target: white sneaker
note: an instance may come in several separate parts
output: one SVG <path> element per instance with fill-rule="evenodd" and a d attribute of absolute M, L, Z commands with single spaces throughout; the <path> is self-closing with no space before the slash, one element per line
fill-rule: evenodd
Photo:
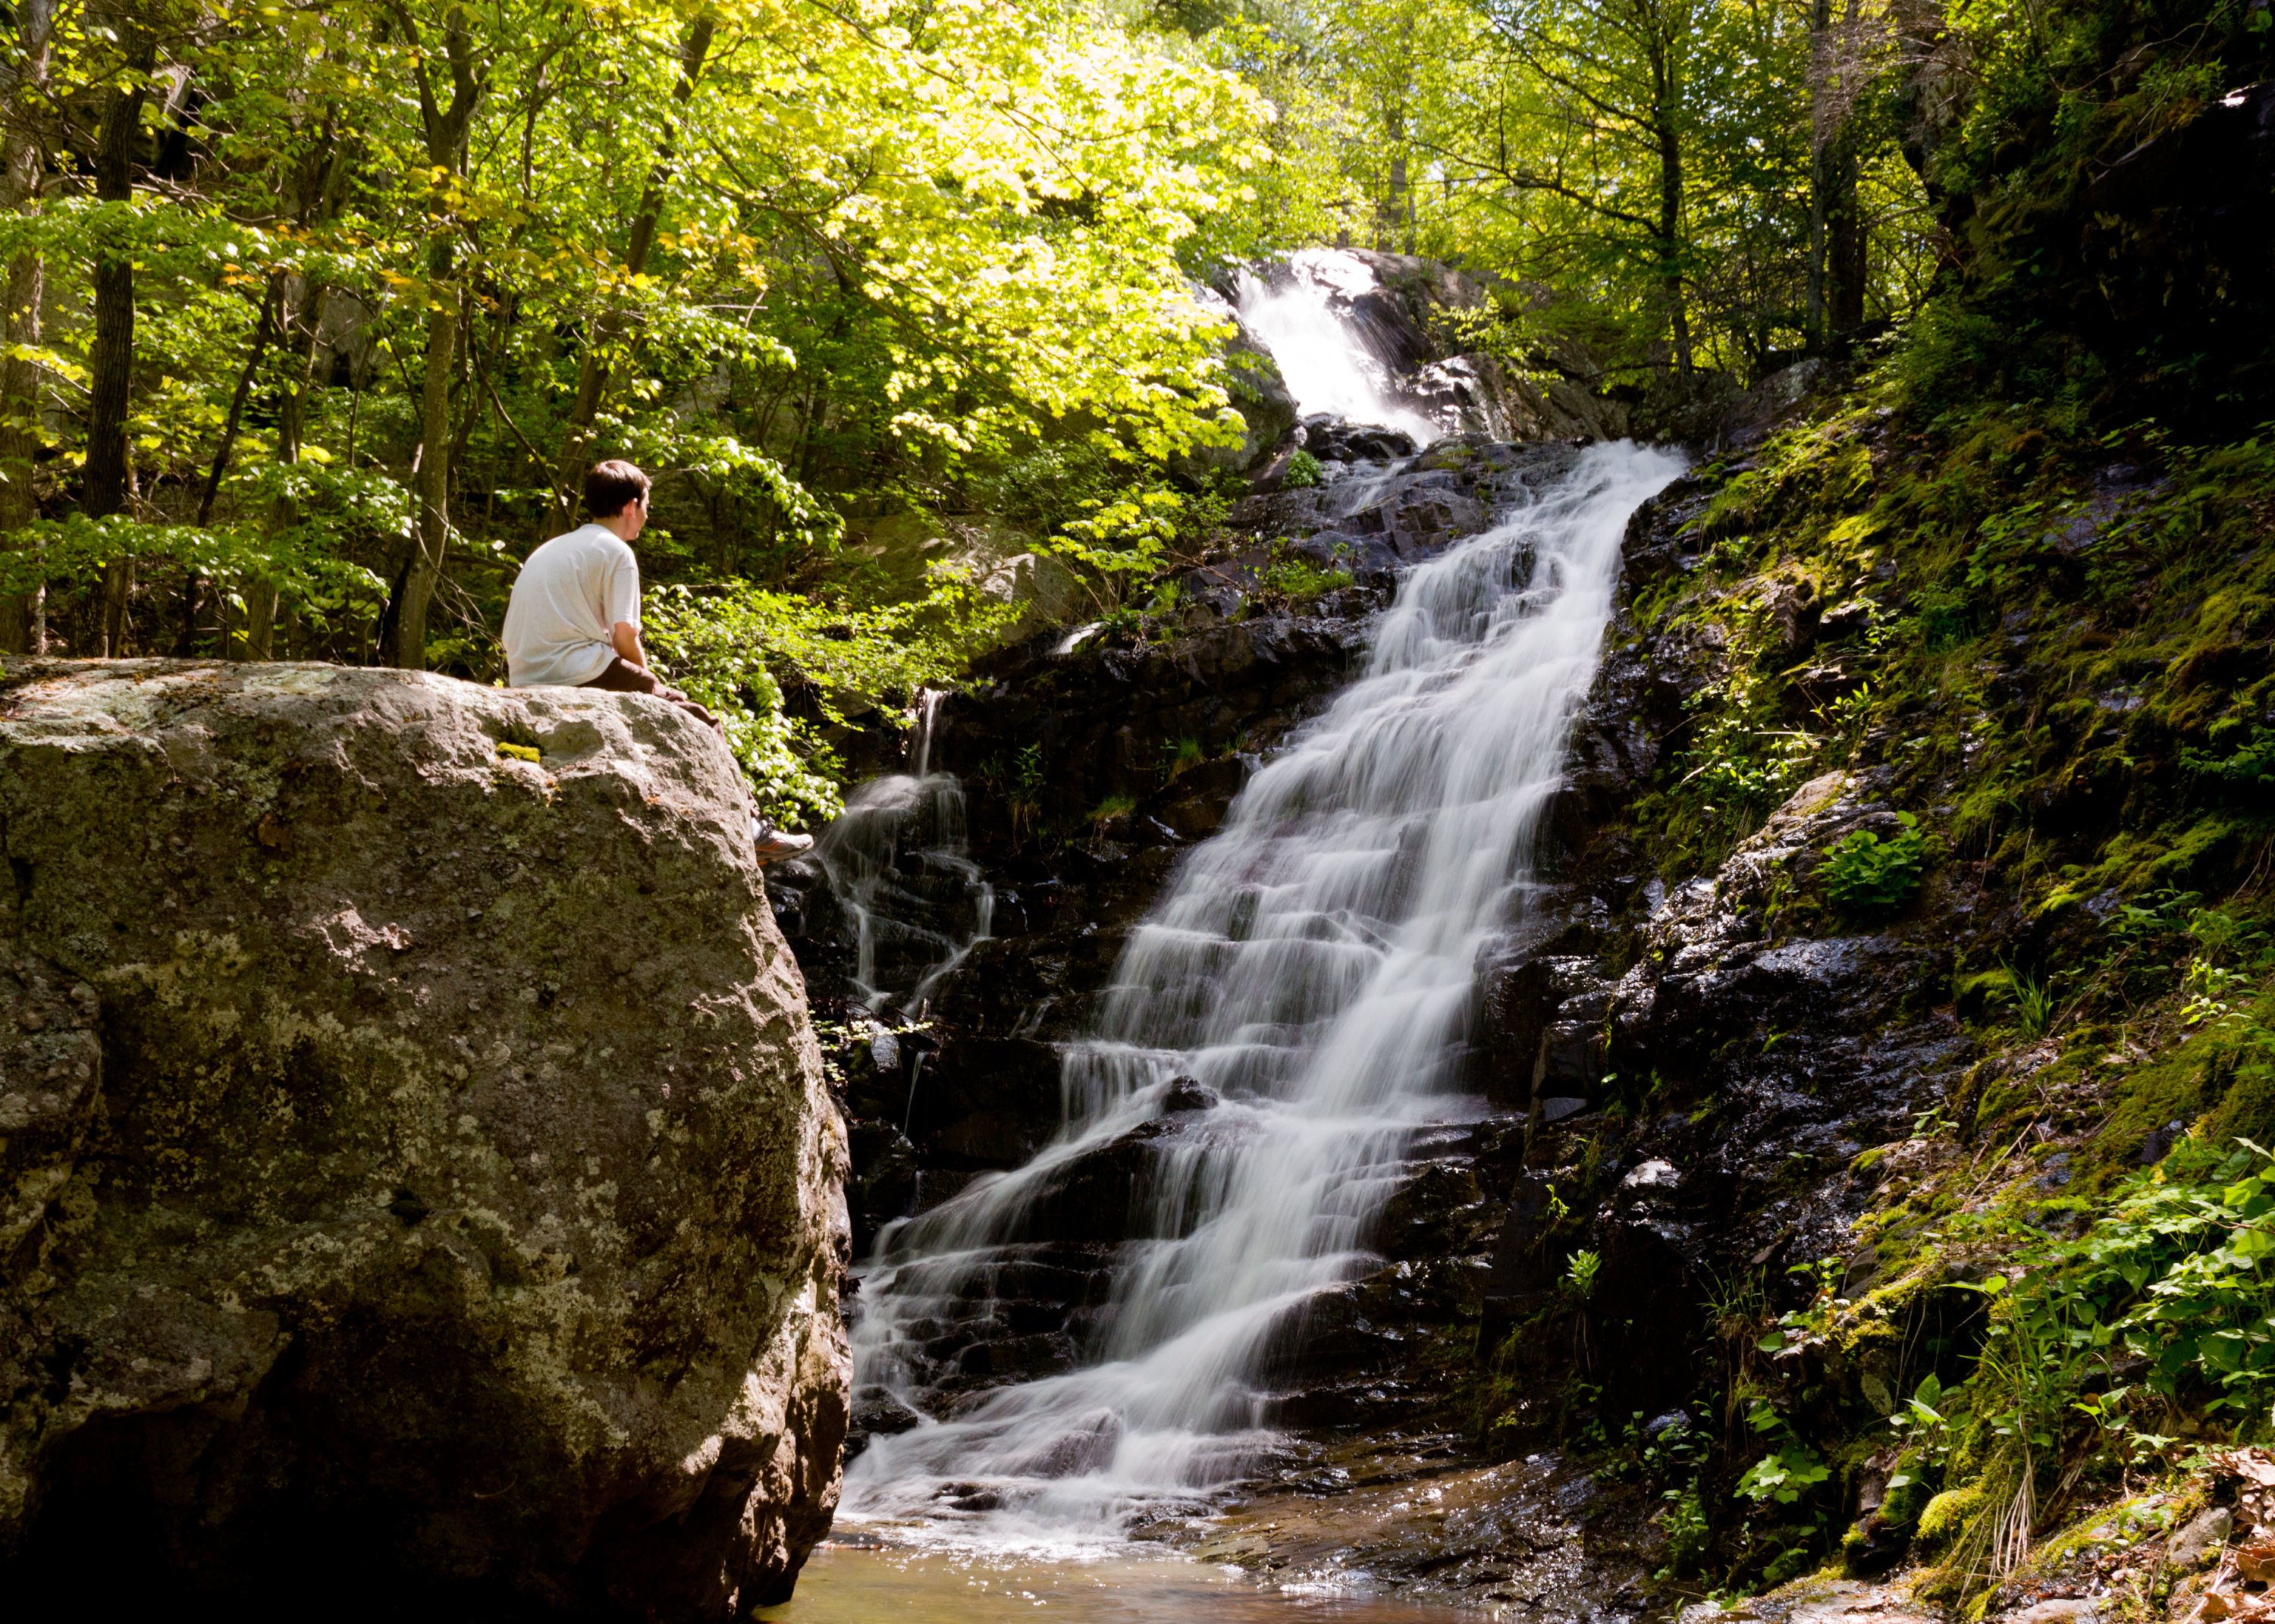
<path fill-rule="evenodd" d="M 752 835 L 755 857 L 761 866 L 800 856 L 812 849 L 814 841 L 811 835 L 784 832 L 776 829 L 764 820 L 752 816 Z"/>

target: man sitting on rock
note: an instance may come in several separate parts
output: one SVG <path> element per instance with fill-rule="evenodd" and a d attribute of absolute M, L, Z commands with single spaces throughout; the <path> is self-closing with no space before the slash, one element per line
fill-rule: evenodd
<path fill-rule="evenodd" d="M 678 706 L 724 735 L 720 718 L 682 691 L 662 683 L 649 668 L 639 633 L 640 585 L 638 563 L 631 545 L 647 522 L 651 480 L 628 461 L 612 459 L 595 464 L 584 479 L 584 499 L 589 522 L 540 544 L 525 562 L 512 588 L 503 632 L 511 687 L 576 686 L 654 695 Z M 754 817 L 754 840 L 762 863 L 792 856 L 811 847 L 811 837 L 779 833 Z"/>

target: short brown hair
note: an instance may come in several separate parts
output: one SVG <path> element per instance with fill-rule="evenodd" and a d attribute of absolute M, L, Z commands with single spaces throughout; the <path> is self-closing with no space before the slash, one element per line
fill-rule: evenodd
<path fill-rule="evenodd" d="M 650 478 L 634 465 L 620 458 L 596 463 L 588 472 L 584 480 L 584 504 L 589 514 L 596 518 L 612 517 L 635 501 L 644 500 L 652 487 Z"/>

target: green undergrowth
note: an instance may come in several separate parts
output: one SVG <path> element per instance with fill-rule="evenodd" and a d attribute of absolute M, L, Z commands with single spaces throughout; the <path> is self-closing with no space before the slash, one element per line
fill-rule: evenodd
<path fill-rule="evenodd" d="M 854 712 L 874 711 L 913 725 L 912 698 L 926 686 L 941 684 L 962 674 L 974 648 L 1000 637 L 1019 618 L 1020 607 L 988 598 L 967 572 L 936 568 L 920 597 L 877 606 L 765 590 L 743 583 L 701 590 L 669 585 L 651 593 L 646 630 L 648 642 L 688 694 L 717 713 L 762 812 L 787 827 L 820 826 L 839 812 L 847 773 L 834 744 Z M 799 691 L 788 697 L 779 671 L 793 674 Z"/>

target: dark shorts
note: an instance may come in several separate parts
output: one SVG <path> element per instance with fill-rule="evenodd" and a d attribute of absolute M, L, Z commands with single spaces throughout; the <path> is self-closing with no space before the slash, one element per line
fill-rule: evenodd
<path fill-rule="evenodd" d="M 581 685 L 612 691 L 645 693 L 666 699 L 723 734 L 723 725 L 714 714 L 678 690 L 662 684 L 651 671 L 631 664 L 619 656 L 613 656 L 608 666 L 596 677 Z"/>

